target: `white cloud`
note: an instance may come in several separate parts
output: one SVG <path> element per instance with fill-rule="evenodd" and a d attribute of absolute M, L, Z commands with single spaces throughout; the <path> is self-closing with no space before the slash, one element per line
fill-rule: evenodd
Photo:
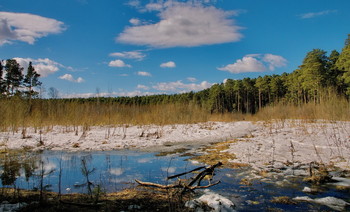
<path fill-rule="evenodd" d="M 252 72 L 256 72 L 265 71 L 266 69 L 262 62 L 259 61 L 255 58 L 250 56 L 246 56 L 241 59 L 236 60 L 236 62 L 232 64 L 228 64 L 227 66 L 220 68 L 218 68 L 219 70 L 226 71 L 233 73 L 239 73 Z"/>
<path fill-rule="evenodd" d="M 154 10 L 161 10 L 159 13 L 160 20 L 158 23 L 150 24 L 145 24 L 137 26 L 128 27 L 115 39 L 119 42 L 140 45 L 144 45 L 161 48 L 181 46 L 188 47 L 215 44 L 238 41 L 242 38 L 242 34 L 238 31 L 242 28 L 237 26 L 231 16 L 239 14 L 234 11 L 229 12 L 218 9 L 212 6 L 207 7 L 202 4 L 198 3 L 193 4 L 189 3 L 172 2 L 171 4 L 167 4 L 165 8 L 161 9 L 159 4 L 148 5 L 148 8 Z"/>
<path fill-rule="evenodd" d="M 144 72 L 140 71 L 136 73 L 138 74 L 136 75 L 143 76 L 153 76 L 148 72 Z"/>
<path fill-rule="evenodd" d="M 7 43 L 11 43 L 16 40 L 25 42 L 33 45 L 35 41 L 39 38 L 44 37 L 50 34 L 55 34 L 60 33 L 66 29 L 63 22 L 58 21 L 54 19 L 44 17 L 32 14 L 25 13 L 0 12 L 0 45 Z"/>
<path fill-rule="evenodd" d="M 134 7 L 139 7 L 141 5 L 140 0 L 131 0 L 127 2 L 127 5 Z"/>
<path fill-rule="evenodd" d="M 241 59 L 236 60 L 236 62 L 232 64 L 229 64 L 223 67 L 217 69 L 223 71 L 227 71 L 231 73 L 236 73 L 257 72 L 262 72 L 267 70 L 271 70 L 272 71 L 276 68 L 286 66 L 287 62 L 287 60 L 281 56 L 270 54 L 251 54 L 245 56 Z"/>
<path fill-rule="evenodd" d="M 198 80 L 196 78 L 192 77 L 188 77 L 187 80 L 191 82 L 196 82 Z"/>
<path fill-rule="evenodd" d="M 110 56 L 123 58 L 128 59 L 134 59 L 141 60 L 146 57 L 146 54 L 142 53 L 142 51 L 137 50 L 135 51 L 129 51 L 119 52 L 111 53 Z"/>
<path fill-rule="evenodd" d="M 317 17 L 327 15 L 332 13 L 336 13 L 338 11 L 336 10 L 326 10 L 324 11 L 316 12 L 312 12 L 299 15 L 298 16 L 303 19 L 308 19 Z"/>
<path fill-rule="evenodd" d="M 128 21 L 133 25 L 140 25 L 141 23 L 141 21 L 140 20 L 136 18 L 133 18 Z"/>
<path fill-rule="evenodd" d="M 148 90 L 149 90 L 149 87 L 144 85 L 139 85 L 141 84 L 137 85 L 137 89 Z"/>
<path fill-rule="evenodd" d="M 160 3 L 150 3 L 145 6 L 146 10 L 151 11 L 162 11 L 160 10 L 164 9 L 164 4 Z"/>
<path fill-rule="evenodd" d="M 67 67 L 59 63 L 54 61 L 47 58 L 42 59 L 42 58 L 37 59 L 27 58 L 23 58 L 15 57 L 17 58 L 13 58 L 25 69 L 23 70 L 27 70 L 28 66 L 29 66 L 29 62 L 32 62 L 32 64 L 37 73 L 39 73 L 41 77 L 47 77 L 47 76 L 56 72 L 61 68 L 68 69 L 72 69 L 71 67 Z"/>
<path fill-rule="evenodd" d="M 130 69 L 131 65 L 124 63 L 124 61 L 117 59 L 118 60 L 110 61 L 109 66 L 112 67 L 118 67 L 120 68 L 125 67 L 129 67 Z"/>
<path fill-rule="evenodd" d="M 184 92 L 195 91 L 206 89 L 212 86 L 213 84 L 206 81 L 204 81 L 198 84 L 193 83 L 187 84 L 183 83 L 180 79 L 179 81 L 173 82 L 166 82 L 158 83 L 154 86 L 152 86 L 154 89 L 162 91 Z"/>
<path fill-rule="evenodd" d="M 168 62 L 164 63 L 163 62 L 160 66 L 160 67 L 165 68 L 175 68 L 176 66 L 175 62 L 171 61 Z"/>
<path fill-rule="evenodd" d="M 70 74 L 65 74 L 61 76 L 60 75 L 59 79 L 66 80 L 72 82 L 81 83 L 85 81 L 83 78 L 79 77 L 76 79 Z"/>
<path fill-rule="evenodd" d="M 265 54 L 263 57 L 263 61 L 267 63 L 269 67 L 269 70 L 273 71 L 276 67 L 278 67 L 276 68 L 282 67 L 287 65 L 287 60 L 281 56 L 277 55 L 269 54 Z"/>

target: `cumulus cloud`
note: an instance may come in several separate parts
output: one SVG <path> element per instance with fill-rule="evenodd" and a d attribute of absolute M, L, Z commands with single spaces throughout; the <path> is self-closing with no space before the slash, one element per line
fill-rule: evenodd
<path fill-rule="evenodd" d="M 158 23 L 148 24 L 144 24 L 136 26 L 127 27 L 116 39 L 119 42 L 140 45 L 144 45 L 159 48 L 163 48 L 181 46 L 188 47 L 215 44 L 238 41 L 242 38 L 242 34 L 238 31 L 241 29 L 230 16 L 238 15 L 238 11 L 231 11 L 229 12 L 218 9 L 212 6 L 205 6 L 199 3 L 184 3 L 167 1 L 163 4 L 149 4 L 145 6 L 150 10 L 160 10 L 159 14 L 160 20 Z"/>
<path fill-rule="evenodd" d="M 58 21 L 54 19 L 44 17 L 32 14 L 24 13 L 0 12 L 0 45 L 7 43 L 11 43 L 16 40 L 32 44 L 39 38 L 44 37 L 50 34 L 55 34 L 60 33 L 66 29 L 63 22 Z"/>
<path fill-rule="evenodd" d="M 141 84 L 137 85 L 137 89 L 148 90 L 149 90 L 149 87 L 144 85 L 139 85 Z"/>
<path fill-rule="evenodd" d="M 83 78 L 79 77 L 76 79 L 70 74 L 65 74 L 61 76 L 60 75 L 59 79 L 66 80 L 72 82 L 81 83 L 85 81 Z"/>
<path fill-rule="evenodd" d="M 141 4 L 140 0 L 131 0 L 126 3 L 126 4 L 130 6 L 134 7 L 138 8 L 136 7 L 140 7 Z"/>
<path fill-rule="evenodd" d="M 147 11 L 160 11 L 164 8 L 164 4 L 160 3 L 150 3 L 146 5 L 145 8 Z"/>
<path fill-rule="evenodd" d="M 137 75 L 142 76 L 153 76 L 148 72 L 139 71 L 138 73 L 137 71 Z"/>
<path fill-rule="evenodd" d="M 192 77 L 188 77 L 187 80 L 191 82 L 196 82 L 198 80 L 196 78 Z"/>
<path fill-rule="evenodd" d="M 273 71 L 275 68 L 282 67 L 287 65 L 287 60 L 281 56 L 277 55 L 269 54 L 265 54 L 263 57 L 263 61 L 267 63 L 268 65 L 269 70 Z"/>
<path fill-rule="evenodd" d="M 141 21 L 140 20 L 136 18 L 133 18 L 128 21 L 133 25 L 137 25 L 141 24 Z"/>
<path fill-rule="evenodd" d="M 124 61 L 117 59 L 118 60 L 110 61 L 109 66 L 112 67 L 118 67 L 120 68 L 125 67 L 129 67 L 130 69 L 131 65 L 125 63 Z"/>
<path fill-rule="evenodd" d="M 204 81 L 198 84 L 193 83 L 187 84 L 183 83 L 180 79 L 179 81 L 173 82 L 166 82 L 158 83 L 151 88 L 153 88 L 160 91 L 165 91 L 182 92 L 197 91 L 201 90 L 206 89 L 212 86 L 213 84 L 206 81 Z"/>
<path fill-rule="evenodd" d="M 245 56 L 241 59 L 236 60 L 236 62 L 232 64 L 229 64 L 223 67 L 217 69 L 223 71 L 227 71 L 231 73 L 236 73 L 257 72 L 262 72 L 268 70 L 272 71 L 280 67 L 286 66 L 287 62 L 287 60 L 281 56 L 277 55 L 269 54 L 251 54 Z"/>
<path fill-rule="evenodd" d="M 111 53 L 110 56 L 123 58 L 128 59 L 132 59 L 141 60 L 145 58 L 146 57 L 146 53 L 145 55 L 142 51 L 138 50 L 135 50 L 137 51 L 129 51 L 119 52 Z"/>
<path fill-rule="evenodd" d="M 336 13 L 338 11 L 336 10 L 327 10 L 318 12 L 313 12 L 297 15 L 302 19 L 308 19 L 317 17 L 327 15 L 332 13 Z"/>
<path fill-rule="evenodd" d="M 162 68 L 175 68 L 176 66 L 175 62 L 171 61 L 165 63 L 163 63 L 159 66 Z"/>
<path fill-rule="evenodd" d="M 27 70 L 28 66 L 29 66 L 29 62 L 32 62 L 32 64 L 37 73 L 38 73 L 42 76 L 40 77 L 47 77 L 47 76 L 56 72 L 61 68 L 67 69 L 71 70 L 72 68 L 71 67 L 67 67 L 59 63 L 54 61 L 47 58 L 31 59 L 33 58 L 23 58 L 15 57 L 17 58 L 13 58 L 25 69 L 23 70 Z"/>

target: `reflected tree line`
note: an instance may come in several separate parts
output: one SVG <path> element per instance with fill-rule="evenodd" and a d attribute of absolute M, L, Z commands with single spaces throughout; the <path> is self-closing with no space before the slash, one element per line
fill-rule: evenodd
<path fill-rule="evenodd" d="M 108 186 L 111 187 L 111 185 L 103 185 L 102 181 L 107 180 L 110 184 L 112 181 L 110 176 L 107 177 L 110 179 L 103 179 L 103 174 L 110 174 L 111 166 L 111 160 L 109 155 L 107 154 L 105 158 L 107 167 L 106 172 L 102 170 L 100 173 L 96 174 L 97 169 L 91 166 L 93 158 L 91 154 L 84 155 L 82 156 L 70 155 L 68 160 L 62 155 L 53 158 L 55 166 L 52 161 L 40 154 L 25 152 L 10 152 L 0 155 L 1 160 L 0 165 L 1 194 L 4 195 L 5 188 L 13 188 L 13 196 L 19 196 L 18 192 L 22 189 L 26 189 L 31 191 L 38 192 L 39 200 L 41 202 L 45 201 L 45 192 L 57 191 L 59 199 L 63 193 L 71 193 L 71 189 L 76 189 L 81 190 L 82 193 L 86 193 L 89 199 L 95 202 L 99 200 L 100 196 L 105 192 L 104 186 Z M 76 167 L 80 172 L 81 176 L 78 176 L 79 180 L 72 185 L 66 187 L 68 183 L 63 181 L 66 179 L 63 173 L 67 167 Z M 121 155 L 120 162 L 121 169 L 123 167 L 123 160 L 127 160 L 127 157 Z M 99 174 L 100 176 L 100 182 L 95 178 Z"/>

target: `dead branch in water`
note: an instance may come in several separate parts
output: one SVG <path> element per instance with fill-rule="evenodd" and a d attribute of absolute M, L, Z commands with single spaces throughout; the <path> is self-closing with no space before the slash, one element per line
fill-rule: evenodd
<path fill-rule="evenodd" d="M 201 169 L 205 168 L 205 169 L 196 175 L 190 182 L 186 184 L 185 182 L 180 179 L 176 183 L 169 185 L 164 185 L 155 183 L 147 182 L 143 182 L 139 180 L 135 179 L 135 180 L 139 185 L 143 186 L 160 188 L 161 189 L 172 189 L 179 188 L 183 189 L 182 192 L 183 193 L 187 191 L 191 191 L 192 192 L 196 189 L 202 189 L 211 187 L 216 185 L 220 183 L 220 181 L 211 184 L 211 180 L 209 180 L 209 184 L 204 186 L 200 185 L 202 180 L 207 176 L 211 177 L 209 178 L 211 179 L 214 174 L 215 168 L 216 168 L 222 165 L 222 164 L 223 163 L 219 162 L 217 164 L 209 166 L 210 167 L 199 167 L 190 171 L 171 176 L 166 179 L 171 179 L 188 174 Z M 197 185 L 193 186 L 193 185 L 197 183 Z"/>

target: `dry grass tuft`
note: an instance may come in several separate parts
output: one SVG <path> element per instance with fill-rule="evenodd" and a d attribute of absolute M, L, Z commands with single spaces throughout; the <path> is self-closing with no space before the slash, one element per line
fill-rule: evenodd
<path fill-rule="evenodd" d="M 271 199 L 270 202 L 275 203 L 282 204 L 295 205 L 298 203 L 294 201 L 289 197 L 287 196 L 281 196 L 277 197 L 273 197 L 272 201 Z"/>
<path fill-rule="evenodd" d="M 233 160 L 237 158 L 234 154 L 224 151 L 228 149 L 229 149 L 230 144 L 236 141 L 227 141 L 225 142 L 220 142 L 204 148 L 203 151 L 205 151 L 205 154 L 193 157 L 191 159 L 199 162 L 211 165 L 213 165 L 219 162 L 222 162 L 224 167 L 230 167 L 232 168 L 236 166 L 237 167 L 243 167 L 243 164 L 233 163 L 231 164 L 230 160 Z"/>

